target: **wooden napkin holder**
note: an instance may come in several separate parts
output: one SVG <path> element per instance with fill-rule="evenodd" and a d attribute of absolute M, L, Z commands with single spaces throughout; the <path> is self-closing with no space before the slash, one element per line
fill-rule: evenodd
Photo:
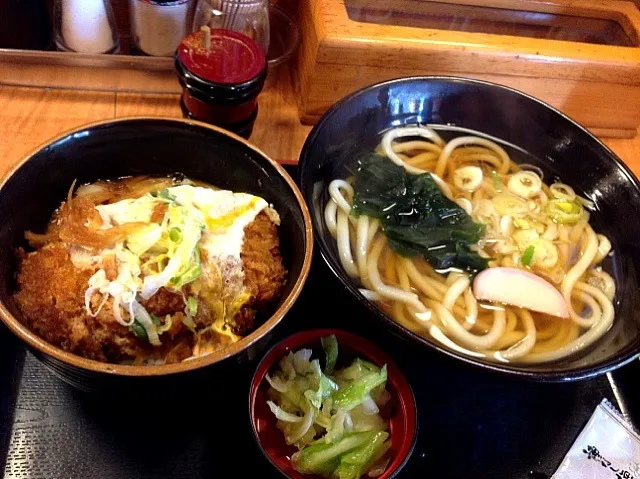
<path fill-rule="evenodd" d="M 359 88 L 388 79 L 416 75 L 448 75 L 481 79 L 510 86 L 547 102 L 601 136 L 634 137 L 640 125 L 640 11 L 633 1 L 625 0 L 306 0 L 298 2 L 298 16 L 303 38 L 296 71 L 300 115 L 303 123 L 312 123 L 336 101 Z"/>

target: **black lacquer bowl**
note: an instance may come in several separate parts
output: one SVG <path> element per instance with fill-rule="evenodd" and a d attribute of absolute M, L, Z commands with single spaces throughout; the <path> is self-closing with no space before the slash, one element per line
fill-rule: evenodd
<path fill-rule="evenodd" d="M 313 240 L 309 213 L 300 193 L 290 176 L 274 161 L 242 139 L 221 129 L 193 121 L 168 119 L 135 118 L 92 124 L 56 138 L 27 157 L 5 176 L 0 185 L 0 317 L 13 333 L 23 340 L 43 363 L 64 380 L 81 389 L 95 391 L 149 390 L 155 386 L 187 384 L 216 368 L 216 376 L 222 367 L 231 368 L 255 356 L 268 341 L 274 329 L 296 300 L 307 278 L 311 263 Z M 16 247 L 25 246 L 24 231 L 43 232 L 54 211 L 66 197 L 71 184 L 76 179 L 78 184 L 133 175 L 168 176 L 176 173 L 226 189 L 257 194 L 272 203 L 281 216 L 280 236 L 283 259 L 288 272 L 286 287 L 272 315 L 266 318 L 256 330 L 233 345 L 211 354 L 177 364 L 157 366 L 133 366 L 102 363 L 71 354 L 51 345 L 26 328 L 20 320 L 21 316 L 11 297 L 15 289 L 15 275 L 17 264 Z"/>
<path fill-rule="evenodd" d="M 563 381 L 585 378 L 604 373 L 637 358 L 640 353 L 640 298 L 638 294 L 640 255 L 640 185 L 636 177 L 608 148 L 581 126 L 546 104 L 515 90 L 486 82 L 448 77 L 415 77 L 388 81 L 368 87 L 345 98 L 324 114 L 307 139 L 300 159 L 299 174 L 301 189 L 311 213 L 316 238 L 323 256 L 334 273 L 357 300 L 394 332 L 414 342 L 483 368 L 538 380 Z M 360 294 L 355 283 L 348 277 L 341 265 L 334 242 L 324 223 L 323 214 L 328 197 L 327 186 L 332 179 L 346 177 L 357 153 L 373 150 L 380 140 L 382 132 L 392 127 L 416 124 L 438 124 L 435 128 L 446 139 L 465 134 L 468 130 L 490 136 L 504 147 L 515 161 L 535 164 L 544 170 L 546 178 L 558 177 L 581 194 L 593 200 L 597 209 L 591 220 L 595 230 L 604 233 L 612 242 L 614 254 L 604 264 L 618 285 L 615 300 L 616 318 L 610 331 L 588 351 L 560 362 L 528 366 L 494 363 L 472 358 L 444 347 L 433 340 L 416 335 L 398 324 Z"/>

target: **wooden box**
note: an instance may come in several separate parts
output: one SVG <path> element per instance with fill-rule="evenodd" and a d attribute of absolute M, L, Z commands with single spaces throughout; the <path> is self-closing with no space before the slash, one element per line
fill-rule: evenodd
<path fill-rule="evenodd" d="M 410 75 L 450 75 L 482 79 L 510 86 L 546 101 L 600 135 L 626 137 L 635 137 L 640 124 L 640 11 L 634 1 L 624 0 L 302 0 L 298 4 L 298 17 L 303 36 L 296 75 L 300 98 L 299 108 L 302 122 L 312 123 L 337 100 L 355 90 L 375 82 Z"/>

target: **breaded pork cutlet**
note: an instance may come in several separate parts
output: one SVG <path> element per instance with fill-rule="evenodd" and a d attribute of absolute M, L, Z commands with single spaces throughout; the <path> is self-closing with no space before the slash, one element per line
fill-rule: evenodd
<path fill-rule="evenodd" d="M 109 362 L 121 362 L 147 356 L 153 347 L 114 319 L 113 300 L 109 298 L 94 318 L 85 310 L 85 294 L 89 278 L 98 270 L 98 266 L 83 268 L 76 267 L 72 261 L 68 246 L 57 240 L 31 252 L 20 251 L 20 265 L 17 279 L 18 289 L 14 297 L 28 327 L 47 341 L 67 351 L 92 359 Z M 269 307 L 279 297 L 285 282 L 286 271 L 283 265 L 276 226 L 265 212 L 261 212 L 246 228 L 241 255 L 244 273 L 244 286 L 250 297 L 227 326 L 238 336 L 244 336 L 256 328 L 256 313 Z M 165 362 L 176 362 L 187 358 L 192 354 L 194 339 L 183 322 L 185 305 L 183 296 L 163 288 L 142 304 L 149 313 L 161 318 L 171 315 L 172 328 L 160 335 Z M 92 311 L 96 311 L 101 304 L 101 296 L 95 293 L 91 299 Z"/>

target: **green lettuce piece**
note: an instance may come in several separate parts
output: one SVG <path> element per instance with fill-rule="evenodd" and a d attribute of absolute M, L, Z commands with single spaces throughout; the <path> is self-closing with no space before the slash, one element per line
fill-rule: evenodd
<path fill-rule="evenodd" d="M 185 285 L 194 281 L 198 279 L 202 273 L 200 252 L 198 247 L 195 247 L 193 255 L 191 261 L 187 270 L 181 275 L 171 279 L 171 283 L 177 288 L 181 288 Z"/>
<path fill-rule="evenodd" d="M 344 455 L 341 460 L 342 463 L 359 465 L 364 466 L 375 456 L 376 451 L 382 448 L 383 444 L 389 437 L 389 433 L 382 431 L 378 431 L 375 435 L 367 444 Z"/>
<path fill-rule="evenodd" d="M 338 343 L 335 335 L 325 337 L 321 338 L 321 342 L 325 355 L 326 360 L 325 363 L 325 370 L 326 374 L 331 374 L 335 367 L 337 361 L 338 355 Z"/>
<path fill-rule="evenodd" d="M 338 479 L 358 479 L 367 472 L 366 466 L 372 464 L 383 455 L 378 453 L 381 451 L 385 452 L 389 449 L 385 444 L 390 444 L 385 442 L 389 436 L 388 432 L 381 431 L 376 433 L 374 437 L 367 443 L 351 451 L 344 454 L 341 458 L 340 464 L 336 469 L 332 475 Z"/>
<path fill-rule="evenodd" d="M 326 376 L 323 373 L 320 377 L 319 384 L 317 390 L 312 390 L 310 389 L 304 392 L 304 395 L 316 409 L 320 409 L 323 400 L 331 396 L 333 392 L 338 390 L 338 385 L 333 381 Z"/>
<path fill-rule="evenodd" d="M 319 439 L 327 443 L 335 443 L 343 437 L 345 433 L 345 429 L 346 417 L 348 413 L 340 409 L 330 418 L 329 423 L 326 428 L 326 432 L 325 436 Z M 355 432 L 361 432 L 360 430 Z"/>
<path fill-rule="evenodd" d="M 356 464 L 340 463 L 338 467 L 333 472 L 332 476 L 338 479 L 357 479 L 361 477 L 362 473 L 361 474 L 362 468 L 360 465 Z"/>
<path fill-rule="evenodd" d="M 304 378 L 297 377 L 297 381 L 303 382 L 303 378 L 307 386 L 302 388 L 304 395 L 315 408 L 319 410 L 324 399 L 330 397 L 332 393 L 338 390 L 338 385 L 323 373 L 320 364 L 319 360 L 315 359 L 307 363 L 306 369 L 301 369 L 304 373 Z M 299 365 L 302 366 L 304 362 Z"/>
<path fill-rule="evenodd" d="M 365 445 L 374 439 L 377 433 L 371 431 L 366 432 L 346 434 L 342 439 L 335 443 L 325 443 L 321 442 L 310 445 L 293 454 L 291 461 L 295 470 L 303 474 L 318 474 L 327 477 L 329 477 L 339 465 L 341 461 L 341 456 L 350 451 Z"/>
<path fill-rule="evenodd" d="M 371 372 L 360 377 L 335 393 L 333 397 L 335 409 L 343 409 L 347 412 L 362 403 L 363 403 L 371 391 L 378 386 L 385 383 L 387 379 L 387 370 L 386 365 L 377 372 Z"/>
<path fill-rule="evenodd" d="M 381 446 L 375 450 L 373 455 L 367 463 L 363 468 L 363 473 L 368 474 L 372 469 L 380 467 L 380 462 L 383 461 L 383 457 L 392 446 L 391 440 L 388 440 L 379 445 Z M 388 463 L 388 459 L 382 463 L 385 464 L 385 468 Z"/>
<path fill-rule="evenodd" d="M 369 374 L 373 372 L 380 373 L 380 368 L 368 361 L 357 358 L 348 367 L 336 372 L 336 376 L 341 379 L 346 380 L 353 380 L 358 379 L 365 375 Z"/>

